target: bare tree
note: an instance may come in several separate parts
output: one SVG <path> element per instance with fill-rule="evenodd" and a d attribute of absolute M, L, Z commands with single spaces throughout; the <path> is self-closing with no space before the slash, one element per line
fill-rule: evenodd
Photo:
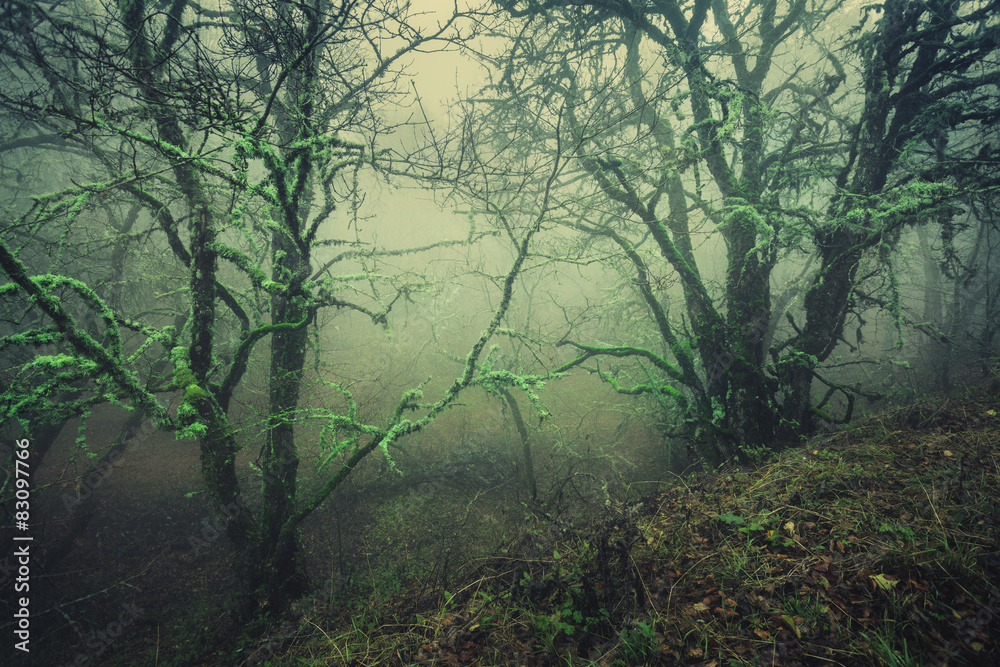
<path fill-rule="evenodd" d="M 565 257 L 578 262 L 579 251 L 614 253 L 608 264 L 627 274 L 656 338 L 655 347 L 565 339 L 580 354 L 558 371 L 612 357 L 639 360 L 655 380 L 622 384 L 598 367 L 592 369 L 619 392 L 672 397 L 680 412 L 678 423 L 714 462 L 811 431 L 819 422 L 850 420 L 858 387 L 840 382 L 830 373 L 839 344 L 854 350 L 844 331 L 862 330 L 864 311 L 875 308 L 903 326 L 893 252 L 903 230 L 954 210 L 960 198 L 996 188 L 997 160 L 981 153 L 997 120 L 996 3 L 888 2 L 843 20 L 850 7 L 840 2 L 753 2 L 737 5 L 720 0 L 621 2 L 506 2 L 508 48 L 486 61 L 494 80 L 468 103 L 473 126 L 494 132 L 494 149 L 522 156 L 559 155 L 569 163 L 554 192 L 553 223 L 579 233 Z M 833 33 L 837 21 L 858 26 L 846 43 Z M 843 397 L 843 412 L 831 414 L 832 397 Z"/>
<path fill-rule="evenodd" d="M 393 307 L 419 287 L 420 276 L 384 275 L 369 268 L 381 256 L 421 251 L 384 250 L 356 233 L 365 172 L 388 176 L 403 170 L 391 158 L 387 112 L 407 96 L 403 64 L 412 54 L 462 43 L 468 36 L 474 12 L 449 12 L 428 28 L 419 28 L 409 4 L 392 0 L 294 3 L 238 0 L 215 9 L 196 1 L 114 3 L 14 2 L 4 5 L 2 106 L 12 121 L 8 146 L 30 163 L 68 154 L 78 163 L 36 182 L 41 191 L 0 236 L 0 266 L 9 281 L 0 288 L 7 320 L 18 324 L 0 340 L 0 347 L 20 349 L 11 373 L 20 380 L 5 390 L 2 421 L 36 419 L 38 407 L 60 404 L 64 414 L 81 413 L 94 402 L 113 401 L 148 416 L 157 427 L 199 440 L 204 481 L 213 502 L 227 514 L 225 532 L 234 549 L 239 615 L 277 608 L 305 589 L 306 576 L 298 556 L 299 526 L 369 454 L 429 425 L 469 385 L 529 387 L 539 379 L 479 368 L 479 359 L 506 311 L 534 229 L 521 230 L 491 321 L 466 354 L 461 372 L 436 401 L 424 403 L 419 386 L 405 391 L 390 411 L 369 423 L 360 419 L 350 390 L 337 385 L 344 409 L 321 414 L 339 463 L 308 497 L 299 497 L 297 432 L 303 372 L 318 312 L 350 309 L 385 327 Z M 263 502 L 256 510 L 240 481 L 235 461 L 241 443 L 229 408 L 238 387 L 248 384 L 252 365 L 266 367 L 266 441 L 259 457 Z M 157 289 L 175 295 L 160 308 L 136 307 L 119 286 L 139 248 L 169 261 L 173 268 L 159 277 Z M 81 271 L 83 262 L 66 261 L 82 229 L 105 230 L 136 245 L 111 252 L 110 265 L 94 277 Z M 130 228 L 108 229 L 98 210 L 109 203 L 140 210 Z M 180 401 L 176 413 L 167 408 L 170 396 Z M 468 243 L 472 236 L 440 244 Z M 38 244 L 58 240 L 56 249 Z"/>

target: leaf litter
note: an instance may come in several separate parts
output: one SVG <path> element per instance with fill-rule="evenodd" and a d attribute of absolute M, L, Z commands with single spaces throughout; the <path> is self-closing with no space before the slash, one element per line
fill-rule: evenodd
<path fill-rule="evenodd" d="M 379 612 L 386 621 L 366 635 L 368 650 L 341 661 L 342 650 L 325 653 L 330 664 L 447 665 L 663 664 L 712 665 L 1000 664 L 997 632 L 1000 609 L 1000 514 L 996 509 L 1000 475 L 1000 387 L 996 380 L 961 397 L 927 400 L 867 418 L 839 432 L 815 438 L 752 469 L 732 467 L 682 478 L 668 490 L 629 503 L 581 528 L 564 531 L 562 540 L 545 556 L 486 558 L 463 588 L 413 620 L 393 616 L 392 604 Z M 315 657 L 321 649 L 307 632 L 297 644 Z M 344 641 L 335 628 L 325 628 L 320 642 Z"/>

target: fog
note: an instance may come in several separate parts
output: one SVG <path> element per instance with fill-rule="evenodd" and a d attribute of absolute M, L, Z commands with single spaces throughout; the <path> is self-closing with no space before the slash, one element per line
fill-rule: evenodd
<path fill-rule="evenodd" d="M 242 619 L 283 610 L 304 596 L 362 590 L 379 577 L 426 577 L 429 596 L 445 591 L 479 558 L 550 551 L 554 535 L 610 517 L 691 473 L 752 465 L 819 432 L 844 429 L 861 414 L 972 382 L 996 369 L 1000 238 L 995 213 L 998 161 L 995 17 L 975 2 L 956 3 L 951 23 L 925 10 L 875 10 L 854 2 L 724 2 L 665 10 L 594 3 L 441 2 L 277 3 L 244 0 L 228 3 L 14 2 L 4 6 L 0 133 L 0 369 L 3 445 L 13 461 L 30 442 L 30 528 L 46 585 L 32 603 L 40 638 L 113 608 L 158 549 L 172 555 L 147 588 L 220 567 L 228 584 L 211 599 Z M 124 570 L 79 580 L 68 574 L 119 557 Z M 10 467 L 2 490 L 12 518 L 18 480 Z M 185 594 L 156 602 L 146 598 L 180 613 Z M 81 649 L 66 644 L 52 654 L 70 660 Z"/>

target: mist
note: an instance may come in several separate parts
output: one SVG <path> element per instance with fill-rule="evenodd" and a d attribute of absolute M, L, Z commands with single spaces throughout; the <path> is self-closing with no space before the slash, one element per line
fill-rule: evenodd
<path fill-rule="evenodd" d="M 13 576 L 0 575 L 8 631 L 22 631 L 11 653 L 26 661 L 27 647 L 61 663 L 135 660 L 128 646 L 155 647 L 159 629 L 223 616 L 257 638 L 308 612 L 358 604 L 389 608 L 393 593 L 418 585 L 401 616 L 453 595 L 489 561 L 550 558 L 564 535 L 629 534 L 637 508 L 690 476 L 747 469 L 879 410 L 970 385 L 996 373 L 1000 239 L 995 212 L 998 171 L 997 13 L 992 2 L 934 3 L 778 2 L 611 3 L 501 2 L 19 2 L 0 9 L 4 73 L 0 91 L 0 370 L 5 544 L 31 543 L 29 602 Z M 626 597 L 605 592 L 605 619 L 628 616 Z M 87 642 L 111 622 L 123 637 Z M 605 572 L 618 552 L 603 546 Z M 198 657 L 177 649 L 178 665 Z"/>

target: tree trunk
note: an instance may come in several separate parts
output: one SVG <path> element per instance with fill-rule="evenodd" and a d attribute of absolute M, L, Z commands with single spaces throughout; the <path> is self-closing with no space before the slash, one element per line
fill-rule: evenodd
<path fill-rule="evenodd" d="M 308 333 L 306 322 L 308 315 L 301 295 L 277 295 L 272 298 L 272 323 L 293 325 L 275 332 L 272 339 L 270 373 L 270 397 L 267 442 L 263 459 L 262 556 L 268 566 L 267 601 L 276 610 L 285 600 L 305 592 L 307 585 L 306 575 L 297 558 L 299 535 L 297 529 L 280 537 L 283 526 L 296 510 L 297 469 L 299 464 L 294 425 L 297 413 Z M 296 279 L 289 280 L 289 273 L 299 273 L 301 252 L 283 236 L 275 234 L 274 269 L 275 279 L 297 285 Z"/>
<path fill-rule="evenodd" d="M 522 444 L 522 476 L 525 487 L 534 502 L 537 497 L 537 486 L 534 469 L 532 450 L 530 442 L 530 436 L 515 399 L 508 389 L 502 387 L 501 394 L 509 407 Z"/>

